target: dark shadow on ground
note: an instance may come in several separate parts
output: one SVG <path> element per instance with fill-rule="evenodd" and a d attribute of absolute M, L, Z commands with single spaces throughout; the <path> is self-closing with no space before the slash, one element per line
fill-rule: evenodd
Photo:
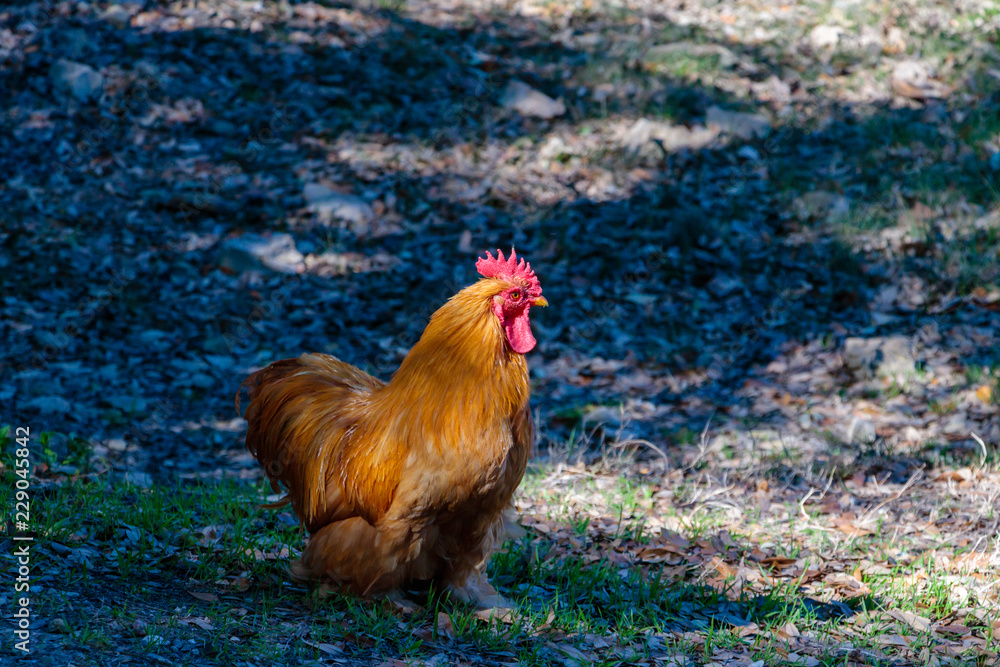
<path fill-rule="evenodd" d="M 72 408 L 45 415 L 45 429 L 145 442 L 135 462 L 149 472 L 195 474 L 210 460 L 227 464 L 241 445 L 230 398 L 248 368 L 308 350 L 328 351 L 384 376 L 394 369 L 437 305 L 474 277 L 472 259 L 478 249 L 513 244 L 534 263 L 554 307 L 535 318 L 546 372 L 564 357 L 624 360 L 623 372 L 651 379 L 625 386 L 586 376 L 539 375 L 535 394 L 551 413 L 631 399 L 675 407 L 682 418 L 643 433 L 667 443 L 683 422 L 698 429 L 712 413 L 783 428 L 785 415 L 745 415 L 744 381 L 798 342 L 836 350 L 847 336 L 914 335 L 929 323 L 997 329 L 997 313 L 964 300 L 947 309 L 939 295 L 960 294 L 997 278 L 995 261 L 954 268 L 971 249 L 994 250 L 997 225 L 955 219 L 922 223 L 910 242 L 869 252 L 854 248 L 853 235 L 878 235 L 929 198 L 958 198 L 988 210 L 996 208 L 996 176 L 981 153 L 948 156 L 955 139 L 994 129 L 988 115 L 1000 105 L 996 85 L 979 91 L 976 108 L 933 103 L 920 108 L 856 107 L 818 98 L 830 111 L 827 124 L 783 122 L 753 138 L 720 137 L 707 145 L 633 155 L 614 147 L 590 162 L 610 174 L 620 195 L 587 196 L 599 175 L 551 179 L 552 191 L 502 189 L 505 150 L 545 144 L 550 133 L 569 127 L 581 133 L 608 116 L 646 117 L 687 129 L 703 124 L 710 108 L 775 111 L 766 104 L 643 66 L 643 43 L 630 21 L 600 27 L 602 45 L 636 44 L 636 54 L 581 47 L 534 19 L 503 14 L 445 29 L 393 12 L 335 3 L 316 21 L 280 20 L 259 30 L 117 28 L 104 19 L 50 15 L 32 52 L 0 73 L 0 92 L 13 123 L 0 132 L 0 164 L 16 184 L 2 195 L 9 258 L 51 255 L 51 271 L 8 272 L 0 279 L 6 298 L 67 314 L 69 322 L 38 317 L 27 336 L 5 326 L 3 370 L 13 389 L 1 396 L 13 415 L 31 415 L 34 398 L 71 396 Z M 217 268 L 224 239 L 243 232 L 290 231 L 303 251 L 330 252 L 370 269 L 338 275 L 235 277 Z M 301 185 L 316 178 L 380 204 L 390 232 L 378 237 L 320 225 L 305 207 Z M 754 83 L 787 73 L 789 63 L 771 48 L 723 45 L 698 27 L 662 23 L 660 40 L 730 48 Z M 60 56 L 115 70 L 100 103 L 61 102 L 46 79 Z M 553 122 L 521 118 L 501 106 L 504 87 L 515 77 L 567 102 L 567 115 Z M 905 277 L 921 278 L 936 298 L 873 320 L 870 305 L 880 289 Z M 995 338 L 985 337 L 960 363 L 997 365 Z M 817 209 L 795 212 L 809 192 L 827 193 Z M 570 165 L 581 157 L 556 146 L 549 162 Z M 841 200 L 850 203 L 849 220 L 834 222 Z M 809 71 L 798 74 L 791 93 L 805 85 Z M 603 84 L 611 89 L 601 102 L 591 93 Z M 793 383 L 783 388 L 794 397 L 805 391 Z M 570 36 L 594 27 L 569 25 Z"/>

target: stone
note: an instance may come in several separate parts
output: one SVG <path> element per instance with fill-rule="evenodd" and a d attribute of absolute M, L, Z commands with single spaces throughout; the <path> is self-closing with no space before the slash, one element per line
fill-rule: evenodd
<path fill-rule="evenodd" d="M 835 49 L 838 44 L 843 33 L 843 29 L 837 26 L 827 25 L 818 25 L 811 30 L 808 37 L 810 46 L 816 51 L 829 51 Z"/>
<path fill-rule="evenodd" d="M 60 94 L 71 97 L 81 103 L 86 103 L 99 96 L 103 89 L 103 76 L 97 71 L 88 65 L 61 58 L 50 68 L 50 79 L 55 90 Z"/>
<path fill-rule="evenodd" d="M 71 634 L 71 629 L 65 620 L 57 617 L 50 620 L 46 626 L 48 631 L 60 634 Z"/>
<path fill-rule="evenodd" d="M 366 236 L 372 222 L 376 216 L 372 206 L 363 199 L 355 195 L 341 192 L 332 189 L 318 183 L 310 183 L 305 185 L 303 195 L 306 200 L 308 210 L 314 213 L 318 221 L 328 227 L 336 221 L 341 221 L 347 223 L 349 229 L 358 236 Z"/>
<path fill-rule="evenodd" d="M 934 73 L 930 67 L 924 63 L 913 60 L 908 60 L 897 63 L 890 77 L 890 85 L 893 92 L 898 95 L 909 98 L 921 100 L 932 99 L 943 99 L 951 95 L 952 91 L 951 87 L 940 81 L 934 79 Z"/>
<path fill-rule="evenodd" d="M 561 116 L 567 111 L 562 99 L 554 99 L 545 94 L 518 80 L 512 80 L 505 89 L 500 102 L 505 108 L 515 111 L 523 116 L 550 119 Z"/>
<path fill-rule="evenodd" d="M 792 210 L 798 219 L 804 222 L 811 220 L 842 220 L 847 217 L 851 209 L 851 200 L 842 195 L 826 191 L 812 191 L 804 194 L 796 198 L 792 205 Z"/>
<path fill-rule="evenodd" d="M 652 140 L 652 135 L 654 127 L 654 123 L 647 118 L 641 118 L 634 123 L 622 136 L 622 145 L 627 151 L 635 153 Z"/>
<path fill-rule="evenodd" d="M 719 44 L 700 44 L 689 41 L 680 41 L 667 44 L 654 45 L 647 50 L 643 58 L 644 62 L 648 65 L 655 65 L 668 62 L 679 57 L 696 58 L 708 58 L 714 56 L 719 57 L 719 68 L 728 68 L 737 64 L 740 60 L 733 51 Z"/>
<path fill-rule="evenodd" d="M 119 4 L 113 4 L 108 7 L 100 17 L 109 23 L 117 29 L 121 30 L 130 27 L 132 12 Z"/>
<path fill-rule="evenodd" d="M 751 83 L 751 89 L 755 97 L 759 100 L 774 103 L 778 105 L 783 105 L 789 103 L 792 98 L 791 84 L 773 75 L 764 81 Z"/>
<path fill-rule="evenodd" d="M 736 293 L 743 293 L 745 286 L 742 280 L 738 278 L 724 274 L 718 274 L 706 287 L 710 294 L 716 298 L 721 299 Z"/>
<path fill-rule="evenodd" d="M 136 471 L 126 471 L 124 474 L 124 481 L 129 484 L 143 488 L 149 488 L 153 485 L 153 480 L 151 475 L 147 473 Z"/>
<path fill-rule="evenodd" d="M 35 409 L 44 414 L 48 414 L 61 415 L 70 413 L 72 410 L 72 406 L 66 399 L 56 396 L 39 396 L 24 403 L 22 407 Z"/>
<path fill-rule="evenodd" d="M 866 338 L 854 337 L 846 338 L 842 357 L 845 367 L 859 379 L 886 378 L 905 381 L 913 377 L 916 372 L 916 360 L 912 344 L 909 339 L 903 336 Z"/>
<path fill-rule="evenodd" d="M 850 444 L 859 445 L 869 445 L 874 442 L 877 438 L 876 428 L 872 422 L 866 419 L 854 417 L 848 429 L 847 436 L 847 440 Z"/>
<path fill-rule="evenodd" d="M 764 115 L 724 110 L 717 106 L 712 106 L 706 111 L 706 124 L 709 129 L 715 129 L 743 139 L 760 138 L 767 135 L 771 129 L 771 122 Z"/>
<path fill-rule="evenodd" d="M 718 136 L 718 132 L 699 126 L 690 128 L 665 122 L 641 118 L 629 127 L 621 136 L 621 145 L 628 153 L 650 155 L 661 154 L 660 148 L 656 147 L 656 142 L 666 151 L 671 152 L 686 149 L 696 150 L 707 146 Z"/>
<path fill-rule="evenodd" d="M 897 55 L 906 51 L 907 45 L 903 31 L 899 27 L 893 26 L 887 32 L 882 45 L 882 53 L 888 55 Z"/>
<path fill-rule="evenodd" d="M 241 236 L 225 240 L 222 244 L 218 262 L 222 267 L 238 273 L 264 268 L 283 273 L 299 273 L 305 269 L 304 256 L 295 247 L 294 239 L 287 233 L 268 234 L 262 235 L 247 233 Z"/>

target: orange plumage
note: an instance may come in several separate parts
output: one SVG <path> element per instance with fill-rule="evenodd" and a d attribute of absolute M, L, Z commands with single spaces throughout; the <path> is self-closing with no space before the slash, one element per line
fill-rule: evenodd
<path fill-rule="evenodd" d="M 499 254 L 476 263 L 484 278 L 459 292 L 434 313 L 423 334 L 387 384 L 327 354 L 308 354 L 276 362 L 250 376 L 243 385 L 248 391 L 246 446 L 262 465 L 274 489 L 286 488 L 286 498 L 311 536 L 301 560 L 293 566 L 293 573 L 305 579 L 332 581 L 360 595 L 391 591 L 414 580 L 433 580 L 449 588 L 457 598 L 493 607 L 501 600 L 483 575 L 486 560 L 506 533 L 504 515 L 523 476 L 533 441 L 528 372 L 523 354 L 535 345 L 528 320 L 530 307 L 547 305 L 531 266 Z"/>

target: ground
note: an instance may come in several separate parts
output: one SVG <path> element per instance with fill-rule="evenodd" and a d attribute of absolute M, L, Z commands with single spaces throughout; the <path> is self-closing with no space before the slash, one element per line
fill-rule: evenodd
<path fill-rule="evenodd" d="M 836 665 L 996 664 L 998 650 L 1000 331 L 1000 14 L 994 2 L 539 2 L 147 2 L 23 2 L 0 9 L 0 169 L 0 365 L 6 533 L 32 535 L 33 653 L 19 659 L 37 664 L 568 663 Z M 477 255 L 512 245 L 532 262 L 552 307 L 531 317 L 539 346 L 529 355 L 539 451 L 516 501 L 527 536 L 492 559 L 492 577 L 519 610 L 512 618 L 485 620 L 431 591 L 414 592 L 405 604 L 353 600 L 296 586 L 284 570 L 303 542 L 292 515 L 257 509 L 267 494 L 257 465 L 245 451 L 232 397 L 248 371 L 304 351 L 325 351 L 388 378 L 442 301 L 474 279 Z M 15 522 L 18 428 L 29 428 L 31 525 L 21 534 Z M 16 577 L 16 542 L 6 539 L 2 557 Z M 16 604 L 13 583 L 0 600 Z"/>

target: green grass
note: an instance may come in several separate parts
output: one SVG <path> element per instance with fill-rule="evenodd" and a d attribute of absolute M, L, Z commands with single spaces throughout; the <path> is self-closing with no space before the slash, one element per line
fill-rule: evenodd
<path fill-rule="evenodd" d="M 671 630 L 697 630 L 709 633 L 705 651 L 740 638 L 727 629 L 726 614 L 746 615 L 767 626 L 794 616 L 794 590 L 776 591 L 767 605 L 727 599 L 725 590 L 665 577 L 655 568 L 634 568 L 557 553 L 545 539 L 527 539 L 510 544 L 489 563 L 490 578 L 521 610 L 513 623 L 487 622 L 433 590 L 416 596 L 424 609 L 403 617 L 387 603 L 332 594 L 326 597 L 288 582 L 285 559 L 259 555 L 301 546 L 301 532 L 284 516 L 255 508 L 265 495 L 262 488 L 234 483 L 157 486 L 149 489 L 97 480 L 44 485 L 37 479 L 32 490 L 33 529 L 37 536 L 33 573 L 57 575 L 59 587 L 46 587 L 41 580 L 35 612 L 65 621 L 65 647 L 95 655 L 120 648 L 133 654 L 170 652 L 132 630 L 137 621 L 145 625 L 145 634 L 163 638 L 168 647 L 181 640 L 199 648 L 190 660 L 289 662 L 322 658 L 322 652 L 302 642 L 288 642 L 288 623 L 304 623 L 310 643 L 336 645 L 347 656 L 427 657 L 433 653 L 427 644 L 446 640 L 432 629 L 439 612 L 448 616 L 455 636 L 484 654 L 510 652 L 522 664 L 546 664 L 545 638 L 550 636 L 615 635 L 626 643 L 655 633 L 672 639 Z M 617 539 L 643 538 L 641 526 L 632 519 L 650 493 L 644 485 L 624 479 L 602 492 L 613 501 L 622 529 Z M 212 624 L 206 629 L 182 622 L 191 617 Z M 3 500 L 9 503 L 10 476 L 4 475 Z M 691 537 L 695 540 L 706 526 L 692 525 Z M 590 520 L 580 520 L 576 530 L 586 534 Z M 190 592 L 217 596 L 211 600 L 196 599 Z M 210 526 L 220 527 L 217 541 L 213 536 Z"/>
<path fill-rule="evenodd" d="M 850 538 L 824 527 L 821 509 L 788 496 L 765 514 L 748 512 L 737 522 L 705 501 L 717 496 L 706 482 L 711 466 L 668 485 L 673 497 L 667 508 L 656 501 L 664 482 L 597 466 L 574 473 L 570 482 L 546 469 L 532 468 L 519 495 L 533 504 L 526 526 L 548 523 L 549 529 L 508 544 L 488 563 L 490 579 L 518 610 L 509 620 L 486 619 L 432 587 L 407 594 L 416 611 L 404 613 L 388 600 L 365 600 L 292 583 L 286 565 L 302 545 L 302 534 L 290 513 L 258 509 L 268 490 L 264 486 L 237 482 L 160 484 L 149 488 L 110 482 L 96 471 L 71 479 L 32 479 L 34 612 L 51 621 L 64 650 L 96 662 L 111 654 L 170 656 L 176 664 L 235 663 L 297 664 L 335 655 L 346 660 L 401 659 L 415 663 L 452 649 L 492 661 L 548 666 L 558 652 L 588 651 L 597 637 L 620 651 L 598 664 L 628 664 L 668 653 L 707 663 L 732 650 L 769 664 L 786 664 L 787 645 L 781 636 L 791 628 L 835 647 L 850 627 L 853 645 L 885 654 L 879 636 L 888 632 L 907 637 L 911 647 L 933 647 L 937 638 L 884 615 L 892 609 L 939 621 L 957 616 L 968 602 L 955 592 L 954 575 L 938 566 L 927 546 L 896 535 L 895 526 L 876 515 L 871 534 Z M 862 573 L 861 583 L 870 590 L 851 598 L 840 598 L 830 584 L 805 578 L 809 568 L 824 568 L 831 554 L 845 561 L 845 575 L 865 561 L 881 564 Z M 644 561 L 636 555 L 663 542 L 653 523 L 672 526 L 691 547 L 663 564 Z M 798 560 L 803 573 L 762 583 L 776 574 L 751 553 L 758 546 L 774 556 Z M 86 448 L 52 434 L 39 454 L 59 467 Z M 755 470 L 796 465 L 775 442 L 759 451 Z M 10 506 L 14 479 L 6 457 L 0 485 L 0 498 Z M 937 445 L 919 458 L 961 462 L 955 449 Z M 710 545 L 721 540 L 727 566 L 716 571 Z M 894 452 L 873 447 L 857 456 L 893 458 Z M 831 649 L 819 664 L 842 664 L 843 654 Z M 944 515 L 959 509 L 943 502 L 934 510 Z M 823 469 L 810 484 L 819 486 L 830 471 Z M 848 457 L 849 449 L 833 449 L 832 458 Z M 866 625 L 843 614 L 866 614 Z M 817 601 L 845 600 L 839 608 Z M 976 632 L 993 635 L 988 622 Z"/>
<path fill-rule="evenodd" d="M 374 647 L 387 655 L 420 654 L 422 642 L 412 632 L 426 623 L 431 610 L 447 612 L 457 633 L 486 651 L 525 640 L 530 627 L 553 610 L 558 613 L 553 628 L 632 630 L 625 603 L 641 598 L 648 604 L 641 618 L 652 627 L 664 586 L 658 583 L 623 582 L 616 571 L 577 562 L 553 563 L 544 560 L 525 566 L 528 545 L 517 545 L 496 559 L 491 567 L 498 582 L 507 582 L 507 592 L 529 610 L 538 602 L 518 593 L 522 584 L 548 586 L 555 595 L 513 625 L 487 624 L 431 591 L 425 611 L 403 620 L 380 603 L 335 595 L 321 601 L 304 588 L 288 585 L 284 559 L 259 558 L 255 553 L 297 548 L 302 542 L 298 528 L 255 506 L 263 497 L 259 488 L 231 483 L 151 488 L 82 481 L 32 489 L 33 529 L 41 546 L 32 565 L 36 573 L 59 572 L 60 587 L 40 594 L 35 612 L 61 617 L 69 628 L 65 641 L 79 649 L 100 651 L 121 643 L 137 651 L 157 649 L 124 632 L 116 638 L 105 621 L 115 621 L 122 631 L 145 615 L 149 633 L 174 639 L 190 635 L 205 645 L 205 654 L 217 659 L 303 659 L 317 657 L 307 645 L 279 649 L 277 639 L 283 632 L 278 608 L 291 607 L 306 619 L 314 642 L 333 642 L 352 635 L 359 651 Z M 186 616 L 208 616 L 214 628 L 197 632 L 176 622 Z M 223 599 L 243 580 L 247 589 L 237 604 Z M 592 619 L 587 612 L 600 602 L 614 599 L 617 603 Z M 221 600 L 207 603 L 190 597 L 189 590 L 217 595 Z M 250 614 L 238 619 L 228 613 L 233 606 L 250 607 Z M 205 526 L 223 527 L 218 542 L 206 535 Z M 9 505 L 12 478 L 5 474 L 3 500 Z M 529 641 L 518 650 L 520 657 L 531 658 Z M 78 604 L 81 599 L 95 600 L 94 606 Z M 158 592 L 150 592 L 150 581 L 157 583 Z M 66 559 L 51 555 L 70 552 Z M 164 590 L 170 603 L 163 607 Z"/>

